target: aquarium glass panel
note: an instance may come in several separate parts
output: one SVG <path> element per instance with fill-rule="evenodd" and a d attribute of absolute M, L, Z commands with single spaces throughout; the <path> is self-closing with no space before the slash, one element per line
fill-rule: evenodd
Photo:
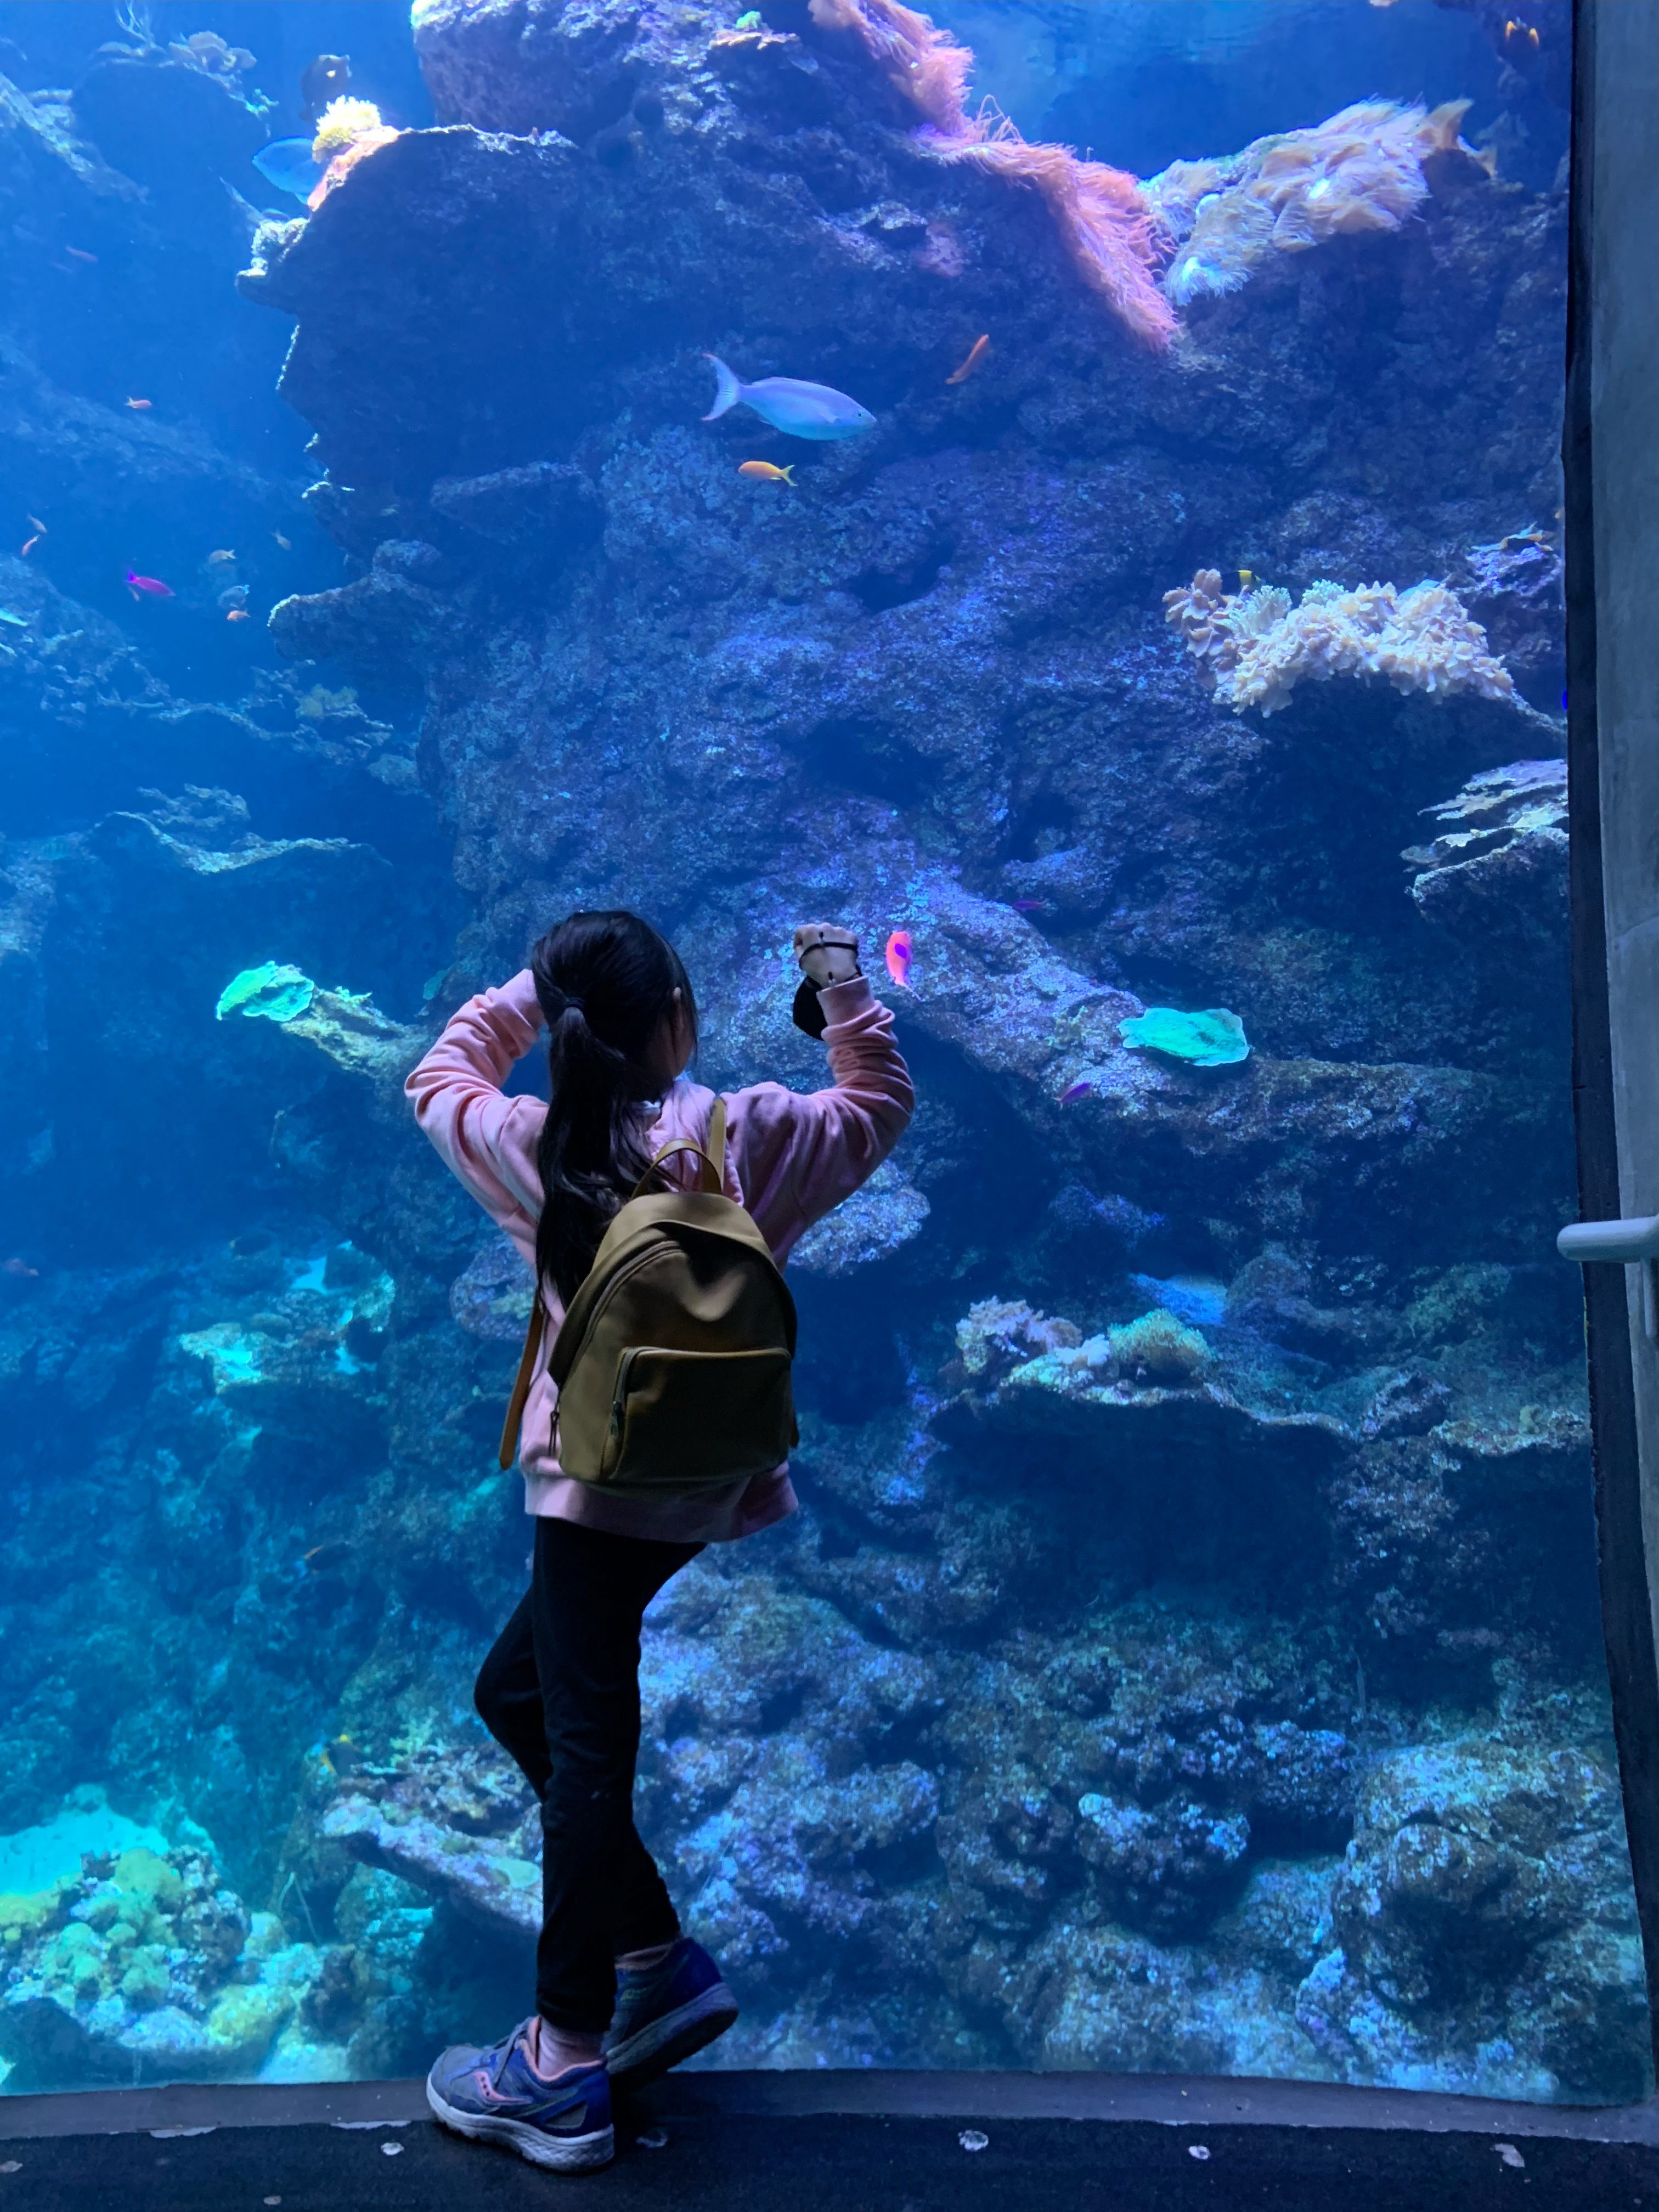
<path fill-rule="evenodd" d="M 587 1753 L 548 1735 L 535 1686 L 602 1573 L 644 1572 L 642 1543 L 678 1540 L 642 1630 L 636 1832 L 594 1895 L 600 1971 L 647 1925 L 641 1844 L 740 2009 L 695 2066 L 1085 2069 L 1276 2076 L 1593 2104 L 1644 2093 L 1648 2022 L 1600 1641 L 1579 1279 L 1553 1248 L 1573 1213 L 1560 474 L 1570 41 L 1568 0 L 266 0 L 0 3 L 4 403 L 0 419 L 0 2057 L 5 2090 L 419 2075 L 446 2044 L 497 2038 L 535 2005 L 544 1809 Z M 529 1310 L 548 1012 L 623 1085 L 617 1144 L 708 1128 L 708 1090 L 732 1102 L 726 1198 L 745 1203 L 794 1300 L 794 1450 L 692 1504 L 604 1491 L 650 1391 L 697 1390 L 701 1339 L 660 1318 L 585 1473 L 540 1382 L 524 1423 L 538 1518 L 496 1452 Z M 599 985 L 574 1011 L 523 976 L 532 943 L 567 913 L 623 908 L 672 942 L 698 1003 L 697 1056 L 672 1089 Z M 473 1683 L 556 1533 L 568 1575 L 484 1699 L 530 1729 L 522 1765 L 480 1721 Z M 775 1394 L 674 1398 L 686 1466 L 789 1414 Z M 799 991 L 799 925 L 864 977 Z M 470 1004 L 429 1078 L 422 1133 L 403 1082 Z M 627 1778 L 626 1668 L 602 1771 Z"/>

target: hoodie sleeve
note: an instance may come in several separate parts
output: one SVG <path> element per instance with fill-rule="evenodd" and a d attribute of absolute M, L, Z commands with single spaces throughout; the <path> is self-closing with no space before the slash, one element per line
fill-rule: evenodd
<path fill-rule="evenodd" d="M 911 1118 L 915 1100 L 908 1071 L 894 1040 L 894 1016 L 872 993 L 866 978 L 856 977 L 819 992 L 833 1085 L 811 1093 L 796 1093 L 775 1083 L 757 1085 L 730 1096 L 730 1145 L 748 1210 L 781 1260 L 807 1228 L 862 1185 L 889 1153 Z"/>
<path fill-rule="evenodd" d="M 531 972 L 526 969 L 507 984 L 472 997 L 454 1013 L 434 1043 L 410 1074 L 404 1086 L 419 1126 L 459 1180 L 516 1243 L 533 1249 L 535 1224 L 543 1201 L 535 1155 L 544 1109 L 537 1098 L 504 1096 L 501 1087 L 513 1065 L 532 1048 L 543 1024 Z"/>

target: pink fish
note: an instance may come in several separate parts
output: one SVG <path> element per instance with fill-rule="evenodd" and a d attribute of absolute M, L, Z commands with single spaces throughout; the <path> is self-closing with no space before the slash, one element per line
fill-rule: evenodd
<path fill-rule="evenodd" d="M 910 931 L 902 929 L 893 933 L 887 940 L 884 953 L 886 968 L 893 983 L 902 988 L 909 988 L 908 979 L 913 956 L 913 941 Z"/>
<path fill-rule="evenodd" d="M 1045 910 L 1048 903 L 1046 900 L 1036 898 L 1016 899 L 1012 903 L 1014 910 L 1024 913 L 1036 912 Z"/>
<path fill-rule="evenodd" d="M 1067 1104 L 1091 1093 L 1095 1087 L 1092 1080 L 1085 1079 L 1074 1083 L 1060 1094 L 1060 1103 Z"/>
<path fill-rule="evenodd" d="M 161 580 L 128 570 L 125 574 L 125 580 L 128 588 L 136 599 L 142 595 L 159 599 L 170 599 L 175 595 L 172 588 Z"/>

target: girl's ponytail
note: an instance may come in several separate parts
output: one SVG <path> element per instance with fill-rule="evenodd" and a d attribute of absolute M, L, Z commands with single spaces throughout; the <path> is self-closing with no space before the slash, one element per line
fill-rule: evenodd
<path fill-rule="evenodd" d="M 678 954 L 651 926 L 626 910 L 572 915 L 538 940 L 530 960 L 540 1008 L 549 1025 L 550 1103 L 538 1144 L 538 1165 L 544 1198 L 537 1232 L 537 1271 L 567 1305 L 589 1267 L 610 1219 L 646 1170 L 646 1120 L 641 1109 L 656 1087 L 646 1065 L 650 1047 L 679 1002 L 695 1044 L 696 1016 L 689 981 Z"/>

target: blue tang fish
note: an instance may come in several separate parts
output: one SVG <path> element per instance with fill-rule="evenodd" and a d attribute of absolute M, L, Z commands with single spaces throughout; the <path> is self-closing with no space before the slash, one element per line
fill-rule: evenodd
<path fill-rule="evenodd" d="M 856 401 L 830 386 L 788 378 L 775 377 L 744 385 L 719 358 L 705 353 L 716 371 L 717 388 L 714 407 L 703 420 L 714 421 L 736 404 L 746 404 L 771 426 L 787 434 L 817 441 L 835 441 L 857 434 L 874 427 L 876 418 Z"/>
<path fill-rule="evenodd" d="M 253 166 L 271 183 L 301 201 L 306 201 L 324 174 L 324 167 L 314 161 L 312 155 L 313 140 L 308 137 L 294 137 L 270 142 L 252 157 Z"/>

